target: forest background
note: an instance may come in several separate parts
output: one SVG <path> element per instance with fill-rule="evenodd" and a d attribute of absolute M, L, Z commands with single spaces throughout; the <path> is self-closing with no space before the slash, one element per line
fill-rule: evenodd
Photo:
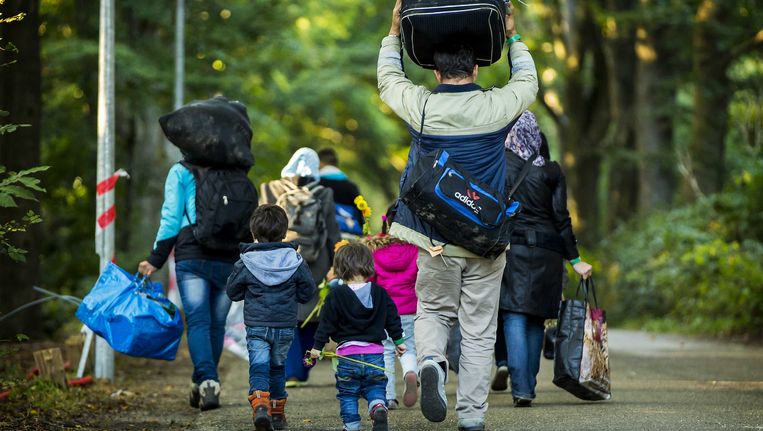
<path fill-rule="evenodd" d="M 763 38 L 763 12 L 756 0 L 526 0 L 527 5 L 516 2 L 518 29 L 530 47 L 538 67 L 541 90 L 533 107 L 550 141 L 553 157 L 563 165 L 568 180 L 570 209 L 585 259 L 593 262 L 600 300 L 612 324 L 715 335 L 760 337 L 763 326 Z M 187 0 L 185 36 L 186 102 L 220 94 L 247 104 L 254 132 L 252 147 L 256 163 L 249 176 L 256 183 L 275 178 L 294 150 L 303 146 L 336 148 L 343 167 L 360 186 L 378 217 L 395 197 L 409 142 L 406 127 L 378 98 L 375 69 L 380 39 L 388 33 L 392 1 L 308 0 L 296 3 L 279 0 Z M 38 201 L 17 199 L 18 208 L 0 204 L 0 315 L 38 297 L 31 286 L 83 297 L 98 275 L 98 258 L 94 251 L 98 32 L 98 2 L 93 0 L 0 0 L 0 110 L 10 113 L 0 119 L 0 183 L 19 170 L 43 165 L 50 169 L 34 173 L 46 191 L 34 193 Z M 117 185 L 116 261 L 130 272 L 150 251 L 158 225 L 165 173 L 178 156 L 161 132 L 157 118 L 173 109 L 175 1 L 118 0 L 116 14 L 116 166 L 127 170 L 132 178 Z M 2 335 L 20 332 L 37 336 L 62 335 L 78 331 L 70 304 L 52 303 L 30 309 L 2 323 Z M 480 72 L 479 82 L 483 87 L 504 85 L 509 75 L 506 58 Z M 434 77 L 406 60 L 405 70 L 415 82 L 434 87 Z M 23 233 L 8 228 L 8 220 L 21 220 L 30 209 L 40 215 Z"/>

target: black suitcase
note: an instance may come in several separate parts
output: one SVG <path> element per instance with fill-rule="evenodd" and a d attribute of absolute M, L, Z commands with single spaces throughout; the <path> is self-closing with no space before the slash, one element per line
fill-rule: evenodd
<path fill-rule="evenodd" d="M 403 0 L 401 11 L 401 38 L 407 52 L 414 63 L 426 69 L 434 69 L 434 52 L 440 46 L 445 45 L 462 44 L 471 45 L 474 50 L 477 64 L 481 66 L 489 66 L 500 59 L 505 38 L 505 23 L 506 5 L 503 0 Z"/>

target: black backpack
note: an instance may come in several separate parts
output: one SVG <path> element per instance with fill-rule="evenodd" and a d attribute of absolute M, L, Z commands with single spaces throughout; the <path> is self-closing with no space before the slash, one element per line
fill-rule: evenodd
<path fill-rule="evenodd" d="M 258 204 L 258 197 L 256 189 L 247 176 L 246 169 L 234 167 L 201 167 L 185 162 L 180 163 L 193 173 L 196 184 L 196 224 L 192 226 L 192 231 L 195 238 L 200 244 L 212 250 L 225 251 L 237 251 L 240 241 L 246 241 L 250 239 L 249 221 Z"/>

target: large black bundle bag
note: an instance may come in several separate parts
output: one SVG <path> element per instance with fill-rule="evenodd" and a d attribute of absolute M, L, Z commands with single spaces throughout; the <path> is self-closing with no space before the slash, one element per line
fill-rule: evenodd
<path fill-rule="evenodd" d="M 198 166 L 217 167 L 240 167 L 248 169 L 255 163 L 250 146 L 252 135 L 246 108 L 242 103 L 219 96 L 208 100 L 192 102 L 167 115 L 162 116 L 159 120 L 162 129 L 169 140 L 181 150 L 185 161 Z"/>
<path fill-rule="evenodd" d="M 423 68 L 434 69 L 434 53 L 440 46 L 469 45 L 474 49 L 477 64 L 481 66 L 489 66 L 500 59 L 505 38 L 505 22 L 506 6 L 503 0 L 403 0 L 401 11 L 401 35 L 403 44 L 412 61 Z"/>

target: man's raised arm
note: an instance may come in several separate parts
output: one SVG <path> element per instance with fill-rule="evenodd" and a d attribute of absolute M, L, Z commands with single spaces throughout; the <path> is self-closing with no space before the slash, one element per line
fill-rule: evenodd
<path fill-rule="evenodd" d="M 393 10 L 391 28 L 388 36 L 382 40 L 377 67 L 377 76 L 381 99 L 402 119 L 407 123 L 411 123 L 411 117 L 420 115 L 420 105 L 428 92 L 425 88 L 414 84 L 404 75 L 402 63 L 400 32 L 400 18 L 401 0 L 397 0 Z"/>
<path fill-rule="evenodd" d="M 506 19 L 506 35 L 509 42 L 509 54 L 511 69 L 511 78 L 506 86 L 495 90 L 499 96 L 505 109 L 505 115 L 513 119 L 519 116 L 535 101 L 538 90 L 538 79 L 535 64 L 527 46 L 519 39 L 519 35 L 516 30 L 514 18 L 515 14 L 512 6 L 509 1 Z"/>

